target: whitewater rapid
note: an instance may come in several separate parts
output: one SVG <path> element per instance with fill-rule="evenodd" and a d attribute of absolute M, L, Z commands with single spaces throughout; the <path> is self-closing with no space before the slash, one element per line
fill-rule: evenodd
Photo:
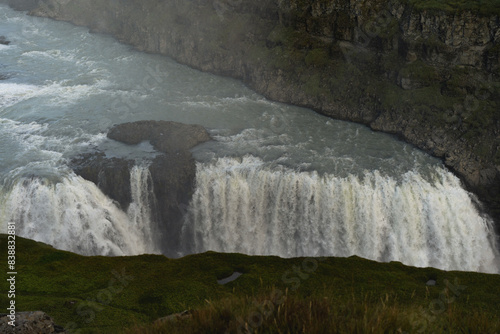
<path fill-rule="evenodd" d="M 286 257 L 311 256 L 347 256 L 356 255 L 379 261 L 399 261 L 421 267 L 429 266 L 448 269 L 498 272 L 498 253 L 494 246 L 491 219 L 479 214 L 470 195 L 461 187 L 459 179 L 443 169 L 436 170 L 431 183 L 417 173 L 407 172 L 399 181 L 391 177 L 383 176 L 379 173 L 366 171 L 363 176 L 338 177 L 330 174 L 320 175 L 316 172 L 298 172 L 282 168 L 268 169 L 259 158 L 248 156 L 241 159 L 223 158 L 212 164 L 198 164 L 197 185 L 184 226 L 184 236 L 189 253 L 209 250 L 260 255 L 271 254 Z"/>
<path fill-rule="evenodd" d="M 1 213 L 0 218 L 2 222 L 15 222 L 17 235 L 43 242 L 61 249 L 87 255 L 107 255 L 111 256 L 159 253 L 159 243 L 157 226 L 151 218 L 150 194 L 150 175 L 147 166 L 136 166 L 131 170 L 132 202 L 125 213 L 115 202 L 105 196 L 95 184 L 71 173 L 58 180 L 36 177 L 19 179 L 8 191 L 3 190 L 0 199 Z M 3 223 L 1 233 L 7 233 Z"/>

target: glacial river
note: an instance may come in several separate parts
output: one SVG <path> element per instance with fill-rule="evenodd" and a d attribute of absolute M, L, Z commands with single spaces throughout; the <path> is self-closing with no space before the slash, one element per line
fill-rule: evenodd
<path fill-rule="evenodd" d="M 0 227 L 4 234 L 8 222 L 15 222 L 17 234 L 82 254 L 121 255 L 158 252 L 159 245 L 152 242 L 152 221 L 140 192 L 147 176 L 147 161 L 156 154 L 149 143 L 129 146 L 107 139 L 106 134 L 111 125 L 138 120 L 165 120 L 204 125 L 215 140 L 192 150 L 197 162 L 196 188 L 185 218 L 178 256 L 208 250 L 284 256 L 359 256 L 380 261 L 400 261 L 409 265 L 498 273 L 500 260 L 490 219 L 479 211 L 473 197 L 462 188 L 460 181 L 437 160 L 387 134 L 375 133 L 363 126 L 322 117 L 310 110 L 268 101 L 237 81 L 199 72 L 162 56 L 140 53 L 108 36 L 89 33 L 86 28 L 29 16 L 0 4 L 0 33 L 12 42 L 0 47 Z M 131 170 L 134 201 L 126 212 L 121 210 L 93 184 L 75 175 L 67 164 L 76 155 L 102 150 L 106 155 L 136 159 L 138 165 Z"/>

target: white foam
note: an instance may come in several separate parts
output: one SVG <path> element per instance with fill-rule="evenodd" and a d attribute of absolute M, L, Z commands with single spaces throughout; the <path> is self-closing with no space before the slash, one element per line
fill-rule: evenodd
<path fill-rule="evenodd" d="M 36 122 L 24 123 L 7 119 L 0 119 L 1 136 L 5 146 L 9 143 L 15 143 L 17 149 L 13 152 L 9 152 L 11 160 L 23 160 L 23 155 L 28 159 L 35 160 L 34 163 L 48 163 L 50 166 L 57 162 L 61 162 L 62 157 L 67 153 L 71 153 L 77 150 L 81 150 L 90 147 L 96 147 L 107 139 L 106 134 L 102 133 L 94 134 L 79 131 L 78 136 L 74 136 L 75 129 L 69 129 L 68 135 L 54 135 L 49 133 L 51 133 L 49 124 Z M 29 169 L 28 164 L 22 169 Z"/>
<path fill-rule="evenodd" d="M 46 179 L 34 178 L 21 179 L 8 191 L 4 190 L 0 197 L 1 214 L 0 219 L 2 233 L 6 232 L 7 222 L 15 222 L 17 235 L 50 244 L 60 249 L 72 251 L 84 255 L 131 255 L 147 253 L 158 253 L 154 239 L 155 232 L 151 230 L 149 211 L 144 206 L 144 194 L 139 190 L 148 176 L 143 170 L 136 170 L 132 180 L 134 202 L 132 212 L 128 215 L 122 211 L 92 183 L 72 174 L 55 183 Z"/>
<path fill-rule="evenodd" d="M 267 101 L 262 99 L 258 100 L 254 100 L 250 97 L 246 96 L 226 97 L 220 98 L 213 96 L 201 96 L 200 95 L 193 97 L 189 97 L 187 101 L 183 101 L 179 104 L 194 108 L 198 108 L 215 109 L 218 111 L 226 111 L 228 107 L 233 108 L 233 109 L 243 105 L 247 105 L 250 103 L 261 103 L 270 104 L 270 102 L 265 102 Z"/>
<path fill-rule="evenodd" d="M 101 94 L 104 92 L 102 88 L 109 84 L 107 81 L 103 80 L 91 85 L 74 85 L 54 82 L 43 86 L 11 83 L 0 83 L 0 107 L 7 107 L 28 99 L 44 97 L 44 98 L 48 98 L 47 104 L 58 105 L 65 105 L 75 103 L 83 98 L 87 98 L 92 95 Z"/>
<path fill-rule="evenodd" d="M 212 164 L 199 164 L 197 170 L 197 184 L 189 214 L 184 224 L 184 244 L 195 244 L 188 252 L 203 252 L 208 250 L 289 257 L 304 256 L 345 256 L 356 255 L 379 261 L 400 261 L 408 265 L 423 267 L 430 266 L 448 270 L 461 270 L 499 273 L 499 258 L 493 239 L 492 222 L 478 213 L 469 194 L 460 187 L 460 182 L 456 177 L 442 169 L 437 169 L 433 185 L 414 172 L 405 173 L 402 182 L 381 175 L 377 172 L 366 172 L 364 177 L 351 176 L 342 178 L 331 175 L 320 176 L 316 173 L 300 173 L 287 169 L 268 170 L 258 158 L 246 157 L 242 160 L 223 158 Z"/>
<path fill-rule="evenodd" d="M 0 107 L 6 107 L 14 104 L 22 100 L 28 99 L 33 96 L 41 89 L 39 86 L 24 84 L 19 84 L 4 82 L 0 82 Z"/>

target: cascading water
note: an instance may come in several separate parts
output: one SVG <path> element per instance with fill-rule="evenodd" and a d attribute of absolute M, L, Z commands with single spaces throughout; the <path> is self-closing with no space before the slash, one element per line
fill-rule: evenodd
<path fill-rule="evenodd" d="M 12 41 L 0 49 L 0 232 L 6 232 L 8 222 L 15 222 L 17 234 L 85 255 L 111 255 L 156 253 L 165 248 L 165 239 L 179 237 L 184 248 L 171 251 L 180 255 L 208 250 L 235 251 L 251 254 L 272 254 L 284 256 L 357 255 L 381 261 L 398 260 L 410 265 L 492 272 L 498 272 L 499 255 L 489 219 L 478 211 L 471 195 L 462 189 L 458 180 L 444 169 L 441 162 L 390 136 L 372 132 L 363 126 L 327 119 L 309 110 L 268 101 L 236 81 L 198 72 L 163 57 L 136 52 L 109 37 L 88 33 L 86 29 L 65 23 L 27 16 L 0 4 L 0 33 Z M 215 140 L 194 148 L 193 153 L 197 162 L 197 186 L 180 236 L 162 235 L 153 208 L 165 204 L 153 203 L 152 182 L 146 162 L 157 154 L 148 143 L 129 146 L 107 139 L 106 134 L 111 125 L 139 120 L 166 120 L 204 125 Z M 132 204 L 122 209 L 103 194 L 97 186 L 75 175 L 68 167 L 75 156 L 97 150 L 108 156 L 136 160 L 138 165 L 130 170 Z"/>
<path fill-rule="evenodd" d="M 161 241 L 161 236 L 157 225 L 157 221 L 154 217 L 153 209 L 156 205 L 153 193 L 152 186 L 153 181 L 147 165 L 135 165 L 131 171 L 131 178 L 130 180 L 132 200 L 128 208 L 127 213 L 129 220 L 135 228 L 139 230 L 138 234 L 142 237 L 141 242 L 148 245 L 158 245 Z M 158 248 L 152 248 L 149 246 L 149 252 L 158 252 Z M 140 252 L 134 252 L 137 254 Z"/>
<path fill-rule="evenodd" d="M 68 175 L 59 180 L 53 180 L 37 177 L 20 179 L 9 191 L 2 191 L 4 197 L 0 203 L 3 213 L 1 217 L 2 222 L 16 222 L 16 234 L 32 239 L 55 245 L 61 249 L 88 255 L 130 255 L 146 253 L 159 253 L 156 244 L 156 227 L 151 217 L 148 181 L 150 175 L 147 167 L 134 167 L 131 172 L 132 200 L 127 213 L 119 209 L 114 202 L 105 196 L 96 185 L 73 174 Z M 6 225 L 2 224 L 2 233 L 6 233 Z"/>
<path fill-rule="evenodd" d="M 458 179 L 444 170 L 437 168 L 431 183 L 417 173 L 407 172 L 399 181 L 376 172 L 367 172 L 362 176 L 337 177 L 333 175 L 320 175 L 316 172 L 297 172 L 282 168 L 268 169 L 261 160 L 253 157 L 245 157 L 241 159 L 223 158 L 212 164 L 198 164 L 197 187 L 184 227 L 185 244 L 189 246 L 186 252 L 200 252 L 208 250 L 264 255 L 271 254 L 287 257 L 308 256 L 345 256 L 356 255 L 379 261 L 397 260 L 417 266 L 430 266 L 449 269 L 498 272 L 496 253 L 491 233 L 492 227 L 487 217 L 480 216 L 474 206 L 469 195 L 461 187 Z"/>

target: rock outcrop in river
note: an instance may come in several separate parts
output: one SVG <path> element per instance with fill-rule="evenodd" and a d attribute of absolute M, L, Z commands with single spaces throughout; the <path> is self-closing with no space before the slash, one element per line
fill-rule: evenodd
<path fill-rule="evenodd" d="M 201 126 L 162 121 L 140 121 L 115 125 L 108 133 L 108 137 L 126 144 L 133 145 L 148 140 L 156 150 L 163 153 L 158 155 L 150 162 L 149 169 L 151 176 L 148 188 L 155 197 L 150 203 L 153 214 L 152 219 L 159 222 L 160 230 L 163 234 L 162 252 L 169 256 L 177 255 L 170 252 L 174 249 L 179 249 L 178 238 L 181 226 L 181 220 L 193 193 L 196 174 L 195 162 L 189 150 L 198 144 L 211 140 L 207 131 Z M 117 158 L 108 158 L 102 153 L 94 153 L 81 156 L 73 161 L 73 169 L 77 174 L 94 183 L 109 197 L 117 202 L 126 211 L 132 200 L 131 193 L 130 172 L 136 161 Z"/>
<path fill-rule="evenodd" d="M 392 133 L 444 160 L 487 205 L 493 214 L 500 217 L 500 86 L 500 21 L 498 7 L 472 2 L 457 8 L 413 0 L 374 1 L 350 0 L 325 1 L 273 0 L 148 1 L 48 0 L 1 0 L 18 9 L 30 10 L 33 15 L 43 16 L 87 26 L 94 31 L 109 33 L 141 50 L 168 55 L 180 62 L 199 69 L 240 79 L 257 91 L 274 100 L 310 107 L 327 116 L 363 123 L 376 130 Z"/>

